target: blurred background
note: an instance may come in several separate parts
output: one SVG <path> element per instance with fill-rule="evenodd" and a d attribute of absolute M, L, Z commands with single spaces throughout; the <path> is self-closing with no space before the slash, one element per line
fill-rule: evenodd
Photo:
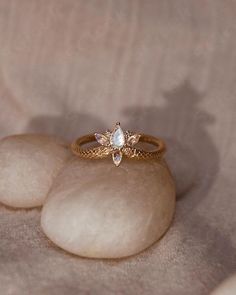
<path fill-rule="evenodd" d="M 71 256 L 49 246 L 39 228 L 39 212 L 35 210 L 28 212 L 12 212 L 5 209 L 1 210 L 0 275 L 0 285 L 5 287 L 2 294 L 157 294 L 166 295 L 173 294 L 190 295 L 208 294 L 224 280 L 236 271 L 236 203 L 235 199 L 236 139 L 235 125 L 236 119 L 236 2 L 232 0 L 179 0 L 146 0 L 47 0 L 0 0 L 0 136 L 22 133 L 45 133 L 58 135 L 70 141 L 80 135 L 113 127 L 115 121 L 120 121 L 125 128 L 160 136 L 166 140 L 169 148 L 167 159 L 176 179 L 178 203 L 174 224 L 163 240 L 147 251 L 133 258 L 115 262 L 93 261 Z M 9 235 L 9 230 L 19 226 L 19 236 Z M 15 252 L 8 251 L 7 243 L 15 243 Z M 21 215 L 20 224 L 17 219 Z"/>

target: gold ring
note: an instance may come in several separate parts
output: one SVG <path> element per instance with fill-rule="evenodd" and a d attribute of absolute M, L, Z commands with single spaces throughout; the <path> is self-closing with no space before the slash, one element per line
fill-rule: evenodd
<path fill-rule="evenodd" d="M 115 165 L 118 166 L 121 162 L 123 155 L 129 158 L 138 159 L 154 159 L 159 160 L 163 155 L 166 149 L 165 144 L 161 139 L 149 135 L 141 134 L 137 134 L 133 132 L 129 131 L 124 132 L 120 126 L 120 123 L 116 123 L 116 125 L 113 131 L 107 130 L 104 134 L 100 133 L 91 134 L 83 136 L 79 138 L 71 145 L 71 149 L 74 154 L 80 157 L 90 159 L 100 159 L 112 155 L 112 158 Z M 142 149 L 134 147 L 138 142 L 145 142 L 151 144 L 155 146 L 155 150 L 151 151 L 146 151 Z M 82 146 L 86 144 L 97 141 L 101 146 L 90 148 L 86 148 Z"/>

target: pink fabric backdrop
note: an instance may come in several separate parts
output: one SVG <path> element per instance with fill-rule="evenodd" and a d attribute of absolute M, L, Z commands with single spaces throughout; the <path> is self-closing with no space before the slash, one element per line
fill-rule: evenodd
<path fill-rule="evenodd" d="M 70 141 L 80 134 L 111 127 L 118 119 L 125 127 L 162 136 L 169 144 L 169 164 L 175 171 L 180 192 L 174 224 L 164 238 L 147 251 L 135 257 L 119 261 L 101 261 L 84 259 L 70 255 L 56 248 L 46 239 L 39 226 L 40 210 L 23 210 L 13 211 L 0 206 L 0 278 L 1 294 L 57 294 L 139 294 L 172 295 L 207 294 L 225 278 L 236 270 L 236 236 L 235 232 L 236 212 L 235 190 L 236 148 L 236 82 L 235 78 L 236 68 L 236 2 L 232 0 L 219 1 L 197 0 L 163 1 L 119 0 L 47 0 L 0 0 L 0 136 L 25 132 L 44 132 L 60 135 Z"/>

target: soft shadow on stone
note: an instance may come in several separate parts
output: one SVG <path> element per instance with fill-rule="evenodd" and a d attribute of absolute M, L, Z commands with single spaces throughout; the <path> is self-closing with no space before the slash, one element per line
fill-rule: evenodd
<path fill-rule="evenodd" d="M 28 124 L 24 132 L 43 133 L 59 136 L 71 142 L 80 136 L 102 130 L 105 130 L 104 124 L 100 119 L 95 117 L 88 114 L 71 112 L 66 112 L 57 116 L 50 116 L 44 115 L 33 118 Z"/>

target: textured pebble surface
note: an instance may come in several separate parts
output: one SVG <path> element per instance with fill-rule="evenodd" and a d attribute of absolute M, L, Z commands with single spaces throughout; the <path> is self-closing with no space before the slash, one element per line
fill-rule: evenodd
<path fill-rule="evenodd" d="M 9 206 L 21 208 L 28 208 L 42 205 L 46 197 L 54 179 L 62 167 L 71 155 L 64 142 L 52 136 L 40 135 L 29 135 L 16 135 L 3 138 L 0 142 L 0 202 Z"/>
<path fill-rule="evenodd" d="M 103 258 L 118 258 L 135 254 L 145 249 L 159 239 L 170 225 L 173 216 L 175 205 L 175 189 L 172 177 L 165 163 L 130 160 L 124 159 L 118 168 L 113 164 L 111 159 L 99 160 L 82 160 L 75 158 L 66 165 L 56 179 L 43 208 L 41 220 L 42 227 L 46 235 L 58 246 L 70 252 L 84 257 Z"/>

